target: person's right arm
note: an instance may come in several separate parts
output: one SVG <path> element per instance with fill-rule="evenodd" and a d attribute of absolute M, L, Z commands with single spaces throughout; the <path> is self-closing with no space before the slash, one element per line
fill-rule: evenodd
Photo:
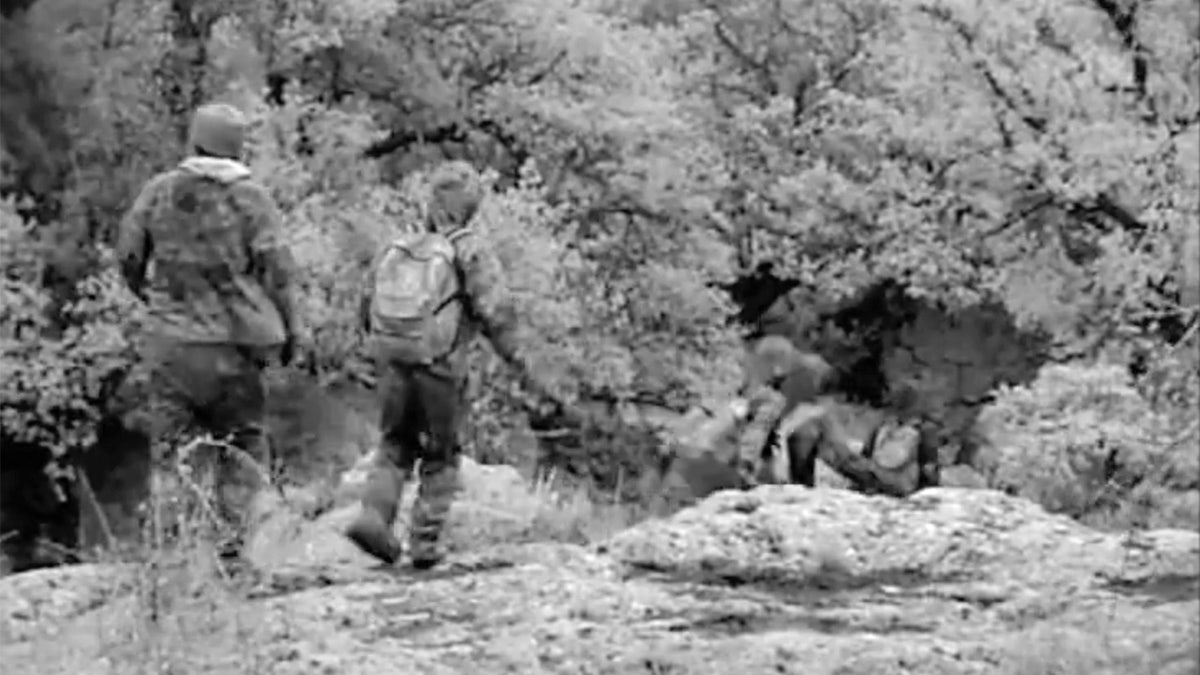
<path fill-rule="evenodd" d="M 549 384 L 539 379 L 521 349 L 518 318 L 512 299 L 508 292 L 498 259 L 473 232 L 468 232 L 455 241 L 464 294 L 469 316 L 476 321 L 482 334 L 489 340 L 498 355 L 517 371 L 517 377 L 528 391 L 540 399 L 542 404 L 549 404 L 560 413 L 581 421 L 585 417 L 582 412 L 569 406 L 551 391 Z"/>
<path fill-rule="evenodd" d="M 491 251 L 485 248 L 475 233 L 467 232 L 456 240 L 456 246 L 465 300 L 468 305 L 469 315 L 477 322 L 482 333 L 489 341 L 500 356 L 511 365 L 523 371 L 526 367 L 520 357 L 518 349 L 518 321 L 514 305 L 505 285 L 499 261 Z"/>

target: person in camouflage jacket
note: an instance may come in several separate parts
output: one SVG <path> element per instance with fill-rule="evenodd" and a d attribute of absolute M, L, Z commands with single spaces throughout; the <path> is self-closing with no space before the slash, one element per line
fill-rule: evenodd
<path fill-rule="evenodd" d="M 182 423 L 227 439 L 229 445 L 216 462 L 219 513 L 235 528 L 224 548 L 225 556 L 238 557 L 246 532 L 249 501 L 260 486 L 261 473 L 245 461 L 247 455 L 261 466 L 269 465 L 270 446 L 264 427 L 265 403 L 263 370 L 272 360 L 290 361 L 300 333 L 293 294 L 293 262 L 284 240 L 281 214 L 266 188 L 254 180 L 241 159 L 246 122 L 239 110 L 224 104 L 207 104 L 195 110 L 189 133 L 189 157 L 147 181 L 121 223 L 117 250 L 123 276 L 131 289 L 145 302 L 147 316 L 140 342 L 141 360 L 124 394 L 125 409 L 149 410 L 130 426 L 152 439 Z"/>
<path fill-rule="evenodd" d="M 427 365 L 414 365 L 396 360 L 389 353 L 386 340 L 372 334 L 371 313 L 374 271 L 381 258 L 372 262 L 363 291 L 360 320 L 376 362 L 381 400 L 381 446 L 367 480 L 359 514 L 345 533 L 362 551 L 390 565 L 402 554 L 402 546 L 393 531 L 403 485 L 410 479 L 419 458 L 420 483 L 409 533 L 410 558 L 414 569 L 429 569 L 445 557 L 441 539 L 445 521 L 459 487 L 460 427 L 464 417 L 467 347 L 477 334 L 485 336 L 504 360 L 514 366 L 527 389 L 551 403 L 553 398 L 532 373 L 519 351 L 515 308 L 505 290 L 499 261 L 475 230 L 464 230 L 478 210 L 483 194 L 480 177 L 473 167 L 459 160 L 440 165 L 431 176 L 432 199 L 426 224 L 429 230 L 453 236 L 455 263 L 459 276 L 459 299 L 465 311 L 450 354 Z"/>
<path fill-rule="evenodd" d="M 878 429 L 868 441 L 866 452 L 861 455 L 852 448 L 849 435 L 829 409 L 828 395 L 831 386 L 833 369 L 818 355 L 800 351 L 790 341 L 778 336 L 767 336 L 753 343 L 748 354 L 743 392 L 753 397 L 753 421 L 743 438 L 742 456 L 757 458 L 759 465 L 756 480 L 760 483 L 790 483 L 814 487 L 816 463 L 819 459 L 851 481 L 857 490 L 903 497 L 925 485 L 919 480 L 917 462 L 927 466 L 929 451 L 917 456 L 912 430 Z M 878 450 L 878 461 L 873 455 Z"/>
<path fill-rule="evenodd" d="M 754 416 L 762 407 L 762 401 L 736 398 L 725 405 L 712 410 L 696 408 L 678 422 L 657 471 L 647 472 L 642 488 L 644 494 L 649 497 L 648 512 L 655 517 L 664 517 L 693 504 L 720 490 L 733 489 L 747 489 L 757 484 L 754 474 L 757 464 L 755 454 L 747 454 L 744 436 L 755 423 Z M 760 444 L 752 447 L 755 452 L 762 448 Z"/>

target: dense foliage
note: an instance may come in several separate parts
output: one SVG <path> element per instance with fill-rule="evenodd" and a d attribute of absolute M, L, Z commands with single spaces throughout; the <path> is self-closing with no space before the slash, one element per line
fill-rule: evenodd
<path fill-rule="evenodd" d="M 6 440 L 40 445 L 58 453 L 86 447 L 95 440 L 95 429 L 103 410 L 100 404 L 127 370 L 132 354 L 129 336 L 136 324 L 137 303 L 112 268 L 81 279 L 68 302 L 57 302 L 40 284 L 45 255 L 29 225 L 20 218 L 11 199 L 0 203 L 0 241 L 3 245 L 3 285 L 0 289 L 0 347 L 4 359 L 0 379 L 0 419 Z"/>
<path fill-rule="evenodd" d="M 997 444 L 986 459 L 994 468 L 989 483 L 1007 491 L 1029 497 L 1052 510 L 1095 519 L 1108 518 L 1151 526 L 1186 523 L 1194 527 L 1200 526 L 1200 458 L 1195 451 L 1195 426 L 1181 435 L 1180 426 L 1155 409 L 1133 385 L 1125 368 L 1113 365 L 1082 367 L 1075 365 L 1049 365 L 1030 387 L 1003 387 L 983 417 L 984 426 L 990 430 Z"/>
<path fill-rule="evenodd" d="M 1184 393 L 1150 399 L 1160 408 L 1194 403 L 1196 360 L 1178 349 L 1200 293 L 1197 261 L 1185 256 L 1200 240 L 1200 7 L 1189 0 L 1087 0 L 987 3 L 958 0 L 785 0 L 780 2 L 685 0 L 268 0 L 37 0 L 3 4 L 2 191 L 22 199 L 0 208 L 5 274 L 0 333 L 5 341 L 0 391 L 5 431 L 65 447 L 85 444 L 108 380 L 128 355 L 122 332 L 129 302 L 98 254 L 144 179 L 178 159 L 188 111 L 206 99 L 235 101 L 256 118 L 249 158 L 288 216 L 321 378 L 365 374 L 352 318 L 354 294 L 366 260 L 380 239 L 420 217 L 423 172 L 440 157 L 464 157 L 485 167 L 496 190 L 480 219 L 504 261 L 534 352 L 565 395 L 648 400 L 674 406 L 728 395 L 737 384 L 740 346 L 720 284 L 765 259 L 805 283 L 817 305 L 850 296 L 886 278 L 900 281 L 911 295 L 951 308 L 992 301 L 1053 338 L 1058 358 L 1137 360 L 1150 386 Z M 485 425 L 510 418 L 512 387 L 488 351 L 481 348 L 475 401 Z"/>

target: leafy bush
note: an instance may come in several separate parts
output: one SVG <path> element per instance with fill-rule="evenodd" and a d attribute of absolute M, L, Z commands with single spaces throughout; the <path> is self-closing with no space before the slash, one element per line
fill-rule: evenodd
<path fill-rule="evenodd" d="M 0 242 L 5 253 L 3 264 L 3 288 L 0 297 L 0 351 L 4 374 L 0 374 L 0 420 L 5 436 L 15 441 L 41 445 L 60 455 L 90 447 L 107 398 L 133 361 L 128 329 L 136 323 L 139 305 L 111 266 L 78 282 L 73 299 L 58 305 L 41 283 L 45 254 L 33 225 L 22 220 L 12 199 L 0 202 Z"/>
<path fill-rule="evenodd" d="M 1117 365 L 1072 363 L 1045 366 L 1030 386 L 998 388 L 996 401 L 985 409 L 980 419 L 992 439 L 991 456 L 984 457 L 991 486 L 1033 499 L 1052 511 L 1066 513 L 1096 524 L 1183 524 L 1200 527 L 1194 512 L 1200 488 L 1200 464 L 1194 450 L 1199 437 L 1194 426 L 1182 427 L 1165 414 L 1155 410 L 1135 387 L 1127 370 Z"/>

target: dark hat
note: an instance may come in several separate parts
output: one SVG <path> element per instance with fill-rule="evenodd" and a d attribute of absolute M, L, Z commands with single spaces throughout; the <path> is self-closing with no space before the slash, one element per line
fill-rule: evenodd
<path fill-rule="evenodd" d="M 430 184 L 433 190 L 455 189 L 460 190 L 470 197 L 477 200 L 482 197 L 482 183 L 479 173 L 470 163 L 460 160 L 455 160 L 442 163 L 432 171 L 430 178 Z"/>
<path fill-rule="evenodd" d="M 241 157 L 247 121 L 245 116 L 236 108 L 227 104 L 211 103 L 200 106 L 195 112 L 189 130 L 189 149 L 218 157 L 236 159 Z"/>

